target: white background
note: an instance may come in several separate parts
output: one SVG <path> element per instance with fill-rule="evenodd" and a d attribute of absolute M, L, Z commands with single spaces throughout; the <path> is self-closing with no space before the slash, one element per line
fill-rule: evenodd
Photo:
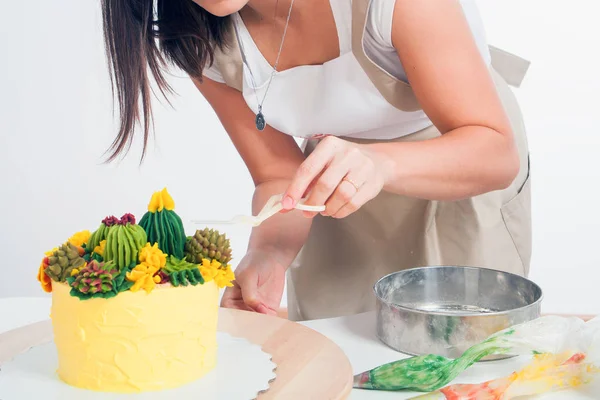
<path fill-rule="evenodd" d="M 188 234 L 196 228 L 188 221 L 194 218 L 225 218 L 248 211 L 253 187 L 249 176 L 213 112 L 187 78 L 176 70 L 170 80 L 179 95 L 171 100 L 174 108 L 156 103 L 156 140 L 151 141 L 148 157 L 142 166 L 138 166 L 139 142 L 125 161 L 102 166 L 102 153 L 110 145 L 116 128 L 112 113 L 111 92 L 104 58 L 99 1 L 91 0 L 31 1 L 5 1 L 0 18 L 0 189 L 0 296 L 45 296 L 35 278 L 43 252 L 65 241 L 71 234 L 82 229 L 95 229 L 105 215 L 132 212 L 140 219 L 152 192 L 166 186 L 176 200 L 176 210 L 183 217 Z M 490 43 L 530 59 L 533 64 L 522 88 L 516 91 L 524 110 L 532 153 L 534 244 L 531 276 L 545 291 L 544 312 L 598 313 L 600 216 L 598 189 L 600 182 L 600 100 L 600 28 L 597 18 L 600 8 L 596 0 L 478 0 Z M 249 231 L 244 228 L 230 228 L 237 257 L 243 256 Z"/>

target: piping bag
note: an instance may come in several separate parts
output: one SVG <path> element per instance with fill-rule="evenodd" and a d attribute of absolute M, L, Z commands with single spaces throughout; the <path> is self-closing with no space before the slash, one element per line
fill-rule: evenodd
<path fill-rule="evenodd" d="M 359 374 L 354 377 L 354 388 L 394 391 L 403 390 L 430 392 L 440 389 L 448 384 L 476 362 L 489 355 L 506 355 L 515 356 L 547 353 L 551 354 L 582 353 L 589 359 L 589 351 L 594 357 L 593 362 L 600 366 L 600 352 L 597 348 L 600 344 L 600 317 L 587 322 L 575 317 L 546 316 L 510 327 L 493 334 L 485 340 L 469 348 L 456 360 L 433 354 L 412 357 L 389 363 Z"/>
<path fill-rule="evenodd" d="M 535 355 L 531 363 L 520 370 L 508 376 L 488 381 L 478 384 L 454 384 L 431 393 L 411 398 L 410 400 L 505 400 L 574 388 L 589 384 L 600 372 L 600 368 L 593 363 L 586 361 L 587 356 L 583 353 L 575 353 L 569 357 L 569 353 L 557 355 L 548 353 Z"/>

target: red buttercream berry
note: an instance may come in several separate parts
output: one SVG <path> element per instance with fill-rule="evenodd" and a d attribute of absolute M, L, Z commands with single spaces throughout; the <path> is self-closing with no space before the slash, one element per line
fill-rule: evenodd
<path fill-rule="evenodd" d="M 108 227 L 115 225 L 119 223 L 119 219 L 118 219 L 114 216 L 109 216 L 102 220 L 102 223 Z"/>
<path fill-rule="evenodd" d="M 121 225 L 125 225 L 128 223 L 134 225 L 136 222 L 135 217 L 134 215 L 130 213 L 126 213 L 121 217 L 120 222 Z"/>

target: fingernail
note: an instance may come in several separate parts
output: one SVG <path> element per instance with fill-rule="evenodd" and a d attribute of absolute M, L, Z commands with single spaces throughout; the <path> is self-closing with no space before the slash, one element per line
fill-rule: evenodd
<path fill-rule="evenodd" d="M 289 196 L 285 196 L 282 202 L 282 205 L 284 209 L 292 209 L 294 206 L 294 201 L 291 196 L 287 195 Z"/>

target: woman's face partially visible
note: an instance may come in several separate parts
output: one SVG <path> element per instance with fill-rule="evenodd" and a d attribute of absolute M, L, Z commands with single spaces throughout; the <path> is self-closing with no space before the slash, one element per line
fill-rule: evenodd
<path fill-rule="evenodd" d="M 197 4 L 210 13 L 216 16 L 222 17 L 227 16 L 239 11 L 247 4 L 249 0 L 192 0 Z"/>

